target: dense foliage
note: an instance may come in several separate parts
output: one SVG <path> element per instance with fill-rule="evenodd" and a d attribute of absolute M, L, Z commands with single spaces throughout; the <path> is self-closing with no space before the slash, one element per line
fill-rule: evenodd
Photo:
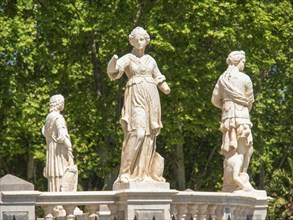
<path fill-rule="evenodd" d="M 108 79 L 106 72 L 106 64 L 115 52 L 120 56 L 130 51 L 128 35 L 135 26 L 143 26 L 149 33 L 152 40 L 146 51 L 155 58 L 162 72 L 166 76 L 172 91 L 169 96 L 161 95 L 164 127 L 158 139 L 158 150 L 165 158 L 165 176 L 174 188 L 212 191 L 221 189 L 222 179 L 222 157 L 218 154 L 222 135 L 218 132 L 220 112 L 210 104 L 210 100 L 213 87 L 218 77 L 226 68 L 225 58 L 233 50 L 245 50 L 247 57 L 245 72 L 252 78 L 256 100 L 252 112 L 254 143 L 254 152 L 249 170 L 253 184 L 258 189 L 267 189 L 270 195 L 276 199 L 283 198 L 284 202 L 270 209 L 271 218 L 292 214 L 292 161 L 290 167 L 289 159 L 293 153 L 292 139 L 293 98 L 292 34 L 293 30 L 292 19 L 293 13 L 291 0 L 259 0 L 232 0 L 228 1 L 206 0 L 199 1 L 189 0 L 160 0 L 154 1 L 110 0 L 2 0 L 0 6 L 0 176 L 10 173 L 33 182 L 38 190 L 46 190 L 46 180 L 42 175 L 45 159 L 45 141 L 41 134 L 41 130 L 48 112 L 48 100 L 51 95 L 60 93 L 64 95 L 66 101 L 64 114 L 74 146 L 75 161 L 79 167 L 79 190 L 97 190 L 110 189 L 119 169 L 122 132 L 119 123 L 120 112 L 126 79 L 114 82 Z M 287 188 L 281 190 L 280 185 Z"/>

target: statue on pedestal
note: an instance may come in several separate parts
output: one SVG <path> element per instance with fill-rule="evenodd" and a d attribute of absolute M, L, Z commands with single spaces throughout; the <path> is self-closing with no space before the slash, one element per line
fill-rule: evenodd
<path fill-rule="evenodd" d="M 211 99 L 213 105 L 222 110 L 221 122 L 220 129 L 223 134 L 222 140 L 221 153 L 225 158 L 224 163 L 224 180 L 223 191 L 231 192 L 239 190 L 249 191 L 253 189 L 249 181 L 247 171 L 250 159 L 253 152 L 253 141 L 251 131 L 252 124 L 251 122 L 249 113 L 252 107 L 254 100 L 253 89 L 251 80 L 249 76 L 242 72 L 244 68 L 245 60 L 245 53 L 242 51 L 232 51 L 229 55 L 226 61 L 228 65 L 227 69 L 219 78 L 213 91 L 212 100 Z"/>
<path fill-rule="evenodd" d="M 118 55 L 114 55 L 108 64 L 107 70 L 108 76 L 112 79 L 119 79 L 125 73 L 128 79 L 125 91 L 124 104 L 122 111 L 122 117 L 120 121 L 124 134 L 124 139 L 122 148 L 120 172 L 118 177 L 115 183 L 142 182 L 150 182 L 155 181 L 162 182 L 166 181 L 163 177 L 164 160 L 156 151 L 156 139 L 162 127 L 161 116 L 161 108 L 158 88 L 166 94 L 170 94 L 170 89 L 166 82 L 165 76 L 161 74 L 156 62 L 150 55 L 145 54 L 145 48 L 151 39 L 148 34 L 142 27 L 136 27 L 129 36 L 129 41 L 133 48 L 132 52 L 125 55 L 118 59 Z"/>
<path fill-rule="evenodd" d="M 50 98 L 50 113 L 47 115 L 45 125 L 42 129 L 42 132 L 46 139 L 46 143 L 47 147 L 46 152 L 46 165 L 44 169 L 44 175 L 48 180 L 48 191 L 52 192 L 69 191 L 76 191 L 77 185 L 77 167 L 73 161 L 72 146 L 70 138 L 64 117 L 61 114 L 64 108 L 64 96 L 60 95 L 55 95 Z"/>

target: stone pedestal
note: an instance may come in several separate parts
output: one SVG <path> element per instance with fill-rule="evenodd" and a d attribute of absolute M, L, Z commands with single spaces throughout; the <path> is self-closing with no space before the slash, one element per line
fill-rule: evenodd
<path fill-rule="evenodd" d="M 40 193 L 34 191 L 34 185 L 15 176 L 8 174 L 0 179 L 0 220 L 6 219 L 10 219 L 27 220 L 35 219 L 35 206 L 36 198 Z"/>
<path fill-rule="evenodd" d="M 113 191 L 128 190 L 141 190 L 150 191 L 165 190 L 169 190 L 170 188 L 170 184 L 166 182 L 131 182 L 127 183 L 114 183 L 113 187 Z"/>
<path fill-rule="evenodd" d="M 15 176 L 8 174 L 0 178 L 0 192 L 3 191 L 34 191 L 34 186 L 33 184 Z"/>
<path fill-rule="evenodd" d="M 170 186 L 169 183 L 153 182 L 131 182 L 129 183 L 119 183 L 114 184 L 113 188 L 116 192 L 117 203 L 117 211 L 116 215 L 118 220 L 131 220 L 158 219 L 171 220 L 170 207 L 172 202 L 172 198 L 178 191 L 174 190 L 170 190 Z"/>

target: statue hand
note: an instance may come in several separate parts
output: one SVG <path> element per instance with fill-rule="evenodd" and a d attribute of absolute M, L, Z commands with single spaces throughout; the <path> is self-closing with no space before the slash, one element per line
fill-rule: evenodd
<path fill-rule="evenodd" d="M 166 82 L 162 82 L 164 83 L 159 84 L 159 88 L 163 93 L 168 94 L 169 94 L 171 90 L 170 89 L 167 83 Z"/>

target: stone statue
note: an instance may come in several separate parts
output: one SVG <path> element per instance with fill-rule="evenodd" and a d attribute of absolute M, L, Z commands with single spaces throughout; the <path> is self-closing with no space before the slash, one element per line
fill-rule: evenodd
<path fill-rule="evenodd" d="M 64 96 L 60 95 L 55 95 L 50 98 L 50 113 L 47 115 L 45 125 L 42 130 L 42 132 L 46 139 L 46 143 L 47 147 L 46 152 L 46 165 L 44 169 L 44 175 L 48 180 L 48 189 L 50 192 L 71 191 L 76 191 L 77 181 L 77 168 L 73 161 L 72 146 L 70 138 L 64 117 L 61 114 L 64 108 Z"/>
<path fill-rule="evenodd" d="M 224 182 L 223 191 L 231 192 L 237 190 L 251 190 L 253 189 L 249 181 L 247 173 L 250 158 L 253 152 L 253 143 L 251 131 L 252 124 L 251 122 L 249 113 L 252 107 L 254 100 L 252 84 L 250 77 L 242 72 L 244 68 L 245 60 L 245 53 L 242 51 L 232 51 L 229 55 L 226 61 L 228 65 L 227 69 L 219 78 L 215 86 L 211 100 L 213 105 L 222 110 L 221 122 L 220 129 L 223 134 L 222 140 L 221 153 L 225 157 L 224 166 Z"/>
<path fill-rule="evenodd" d="M 118 59 L 118 55 L 114 55 L 108 64 L 107 70 L 108 76 L 112 79 L 119 79 L 125 73 L 128 79 L 125 91 L 124 104 L 122 111 L 122 117 L 120 121 L 124 134 L 124 139 L 122 148 L 120 172 L 118 177 L 115 183 L 141 182 L 156 181 L 163 182 L 166 180 L 162 177 L 164 165 L 164 160 L 156 151 L 156 138 L 162 128 L 161 115 L 161 108 L 159 94 L 157 87 L 166 94 L 170 94 L 170 89 L 166 82 L 165 76 L 161 74 L 156 62 L 150 55 L 145 54 L 145 48 L 151 39 L 148 34 L 142 27 L 136 27 L 129 36 L 129 41 L 133 48 L 132 52 L 125 55 Z"/>

